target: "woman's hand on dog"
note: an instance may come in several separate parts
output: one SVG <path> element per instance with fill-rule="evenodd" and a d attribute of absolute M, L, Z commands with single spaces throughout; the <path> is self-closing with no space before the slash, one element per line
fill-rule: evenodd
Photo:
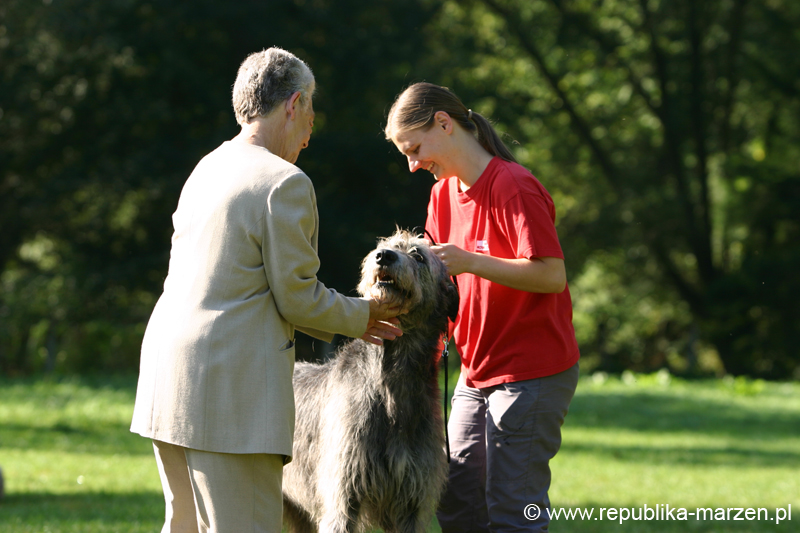
<path fill-rule="evenodd" d="M 380 321 L 384 321 L 407 313 L 409 311 L 403 305 L 402 301 L 396 298 L 378 300 L 366 297 L 367 298 L 362 298 L 368 301 L 369 305 L 369 318 Z"/>
<path fill-rule="evenodd" d="M 384 340 L 393 340 L 402 334 L 402 330 L 396 327 L 400 322 L 396 317 L 399 315 L 405 314 L 409 311 L 403 307 L 401 303 L 393 300 L 377 300 L 370 298 L 364 298 L 369 302 L 370 311 L 367 331 L 360 339 L 378 345 L 382 345 Z"/>
<path fill-rule="evenodd" d="M 430 247 L 431 251 L 435 253 L 440 258 L 447 269 L 449 275 L 454 276 L 467 272 L 473 273 L 473 264 L 476 254 L 462 249 L 455 245 L 447 243 L 443 243 L 438 245 L 434 245 Z"/>
<path fill-rule="evenodd" d="M 429 247 L 442 261 L 449 274 L 454 276 L 467 272 L 488 280 L 514 289 L 536 293 L 560 293 L 566 289 L 566 272 L 563 259 L 555 257 L 540 257 L 509 259 L 494 257 L 486 253 L 469 252 L 449 243 L 445 243 Z"/>
<path fill-rule="evenodd" d="M 376 345 L 382 345 L 384 340 L 393 340 L 404 333 L 397 326 L 400 321 L 396 318 L 390 318 L 384 321 L 380 321 L 375 319 L 370 318 L 368 322 L 368 326 L 367 330 L 361 339 Z"/>

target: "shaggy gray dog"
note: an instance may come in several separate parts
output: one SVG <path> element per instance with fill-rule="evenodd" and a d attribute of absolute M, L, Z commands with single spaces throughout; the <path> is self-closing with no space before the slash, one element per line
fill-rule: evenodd
<path fill-rule="evenodd" d="M 454 320 L 458 307 L 458 293 L 439 258 L 429 250 L 427 241 L 406 231 L 399 230 L 391 237 L 380 241 L 377 248 L 364 259 L 358 291 L 364 296 L 401 298 L 410 312 L 399 317 L 404 335 L 379 347 L 358 339 L 341 346 L 334 358 L 324 364 L 297 363 L 293 380 L 297 412 L 292 462 L 283 469 L 284 519 L 294 532 L 350 533 L 368 526 L 380 527 L 386 532 L 424 532 L 428 527 L 445 482 L 447 469 L 437 373 L 440 341 L 447 328 L 448 317 Z"/>

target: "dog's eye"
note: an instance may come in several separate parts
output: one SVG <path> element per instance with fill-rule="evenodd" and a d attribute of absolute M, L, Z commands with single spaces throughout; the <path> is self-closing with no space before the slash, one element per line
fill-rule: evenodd
<path fill-rule="evenodd" d="M 425 260 L 424 257 L 418 250 L 414 249 L 409 252 L 409 253 L 416 261 L 420 263 L 424 263 Z"/>

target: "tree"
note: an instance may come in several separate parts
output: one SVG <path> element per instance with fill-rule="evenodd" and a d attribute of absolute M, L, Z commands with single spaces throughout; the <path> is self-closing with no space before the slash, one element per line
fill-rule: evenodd
<path fill-rule="evenodd" d="M 800 60 L 794 52 L 799 43 L 800 6 L 788 1 L 750 2 L 743 0 L 700 2 L 689 0 L 472 0 L 445 2 L 437 29 L 447 34 L 439 53 L 441 65 L 450 65 L 448 81 L 473 98 L 519 141 L 518 156 L 552 189 L 562 216 L 559 227 L 581 296 L 610 300 L 613 305 L 591 304 L 595 316 L 583 317 L 584 352 L 598 352 L 602 369 L 664 366 L 669 351 L 681 350 L 691 366 L 697 338 L 716 349 L 726 372 L 778 378 L 797 372 L 800 355 L 792 334 L 800 328 L 800 283 L 793 273 L 800 254 L 800 127 Z M 641 317 L 642 304 L 657 311 L 613 350 L 609 350 L 608 337 Z M 608 315 L 621 304 L 628 307 L 618 318 Z M 662 340 L 648 346 L 647 339 Z"/>
<path fill-rule="evenodd" d="M 389 105 L 406 84 L 423 79 L 450 86 L 475 109 L 495 118 L 514 140 L 517 155 L 552 192 L 559 212 L 558 228 L 566 253 L 585 368 L 650 370 L 664 365 L 689 371 L 709 353 L 718 353 L 726 372 L 780 378 L 797 373 L 799 354 L 792 335 L 800 329 L 800 280 L 794 275 L 800 254 L 800 162 L 798 26 L 800 7 L 790 0 L 436 0 L 221 2 L 211 1 L 66 0 L 35 2 L 8 0 L 0 4 L 0 334 L 0 371 L 132 369 L 137 365 L 139 341 L 167 270 L 171 219 L 182 184 L 199 158 L 238 132 L 228 101 L 237 66 L 248 53 L 277 44 L 308 60 L 318 80 L 315 132 L 299 163 L 315 182 L 320 205 L 322 281 L 346 293 L 356 285 L 358 264 L 378 236 L 423 223 L 430 182 L 405 170 L 405 162 L 380 132 Z"/>
<path fill-rule="evenodd" d="M 170 217 L 185 179 L 201 157 L 238 132 L 229 99 L 238 66 L 247 54 L 275 45 L 291 50 L 310 64 L 317 78 L 315 135 L 298 163 L 316 183 L 321 214 L 322 280 L 346 293 L 355 287 L 360 260 L 378 236 L 392 234 L 395 223 L 408 227 L 424 222 L 425 189 L 396 190 L 409 182 L 380 132 L 385 110 L 410 68 L 407 58 L 420 57 L 421 42 L 413 37 L 435 6 L 410 9 L 407 1 L 392 0 L 368 5 L 352 0 L 306 3 L 300 0 L 221 2 L 206 0 L 182 1 L 66 0 L 35 2 L 10 0 L 0 5 L 0 222 L 0 369 L 11 374 L 53 368 L 69 371 L 128 370 L 136 369 L 141 336 L 166 274 L 172 225 Z"/>

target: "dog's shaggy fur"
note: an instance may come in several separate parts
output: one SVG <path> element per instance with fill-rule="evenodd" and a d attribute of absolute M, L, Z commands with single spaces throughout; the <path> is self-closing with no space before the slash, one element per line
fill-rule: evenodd
<path fill-rule="evenodd" d="M 375 525 L 389 532 L 424 532 L 428 527 L 446 479 L 447 472 L 437 372 L 440 341 L 449 317 L 454 319 L 458 308 L 458 293 L 439 258 L 429 250 L 426 240 L 400 229 L 392 237 L 380 241 L 377 248 L 364 259 L 359 292 L 363 295 L 402 298 L 410 312 L 400 317 L 403 335 L 379 347 L 358 339 L 343 345 L 332 359 L 324 364 L 297 363 L 294 374 L 296 413 L 293 459 L 283 470 L 284 517 L 293 532 L 344 533 Z"/>

